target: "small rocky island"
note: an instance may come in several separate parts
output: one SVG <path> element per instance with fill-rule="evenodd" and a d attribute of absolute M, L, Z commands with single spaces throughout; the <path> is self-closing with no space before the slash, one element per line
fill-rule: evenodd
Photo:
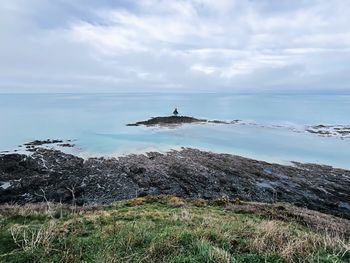
<path fill-rule="evenodd" d="M 201 119 L 193 117 L 187 116 L 181 116 L 177 115 L 179 114 L 177 107 L 176 106 L 174 110 L 172 116 L 153 117 L 147 120 L 134 123 L 127 124 L 127 126 L 138 126 L 142 125 L 149 126 L 171 126 L 176 125 L 176 126 L 184 124 L 197 123 L 206 123 L 229 124 L 230 122 L 223 121 L 217 120 L 213 120 Z"/>
<path fill-rule="evenodd" d="M 155 117 L 148 119 L 150 120 L 140 121 L 135 123 L 127 124 L 127 126 L 138 126 L 143 125 L 147 126 L 162 125 L 179 125 L 189 123 L 205 123 L 208 121 L 204 119 L 198 119 L 193 117 L 185 116 L 165 116 L 163 117 Z"/>

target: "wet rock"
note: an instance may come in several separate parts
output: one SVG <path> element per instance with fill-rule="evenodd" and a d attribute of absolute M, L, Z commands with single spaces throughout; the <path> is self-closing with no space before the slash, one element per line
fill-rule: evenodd
<path fill-rule="evenodd" d="M 46 139 L 48 140 L 35 140 L 31 142 L 23 144 L 26 146 L 39 146 L 47 144 L 51 144 L 62 143 L 64 142 L 62 140 L 58 140 L 54 139 L 55 140 Z"/>
<path fill-rule="evenodd" d="M 219 120 L 209 120 L 208 123 L 221 124 L 230 124 L 230 122 Z"/>
<path fill-rule="evenodd" d="M 58 146 L 63 147 L 75 147 L 75 144 L 67 143 L 60 143 L 62 144 L 57 144 Z"/>
<path fill-rule="evenodd" d="M 317 125 L 313 126 L 308 126 L 306 129 L 307 132 L 321 136 L 330 137 L 338 137 L 343 139 L 348 138 L 350 138 L 350 126 L 340 125 Z"/>
<path fill-rule="evenodd" d="M 135 123 L 129 124 L 126 125 L 129 126 L 137 126 L 144 125 L 148 126 L 161 125 L 176 125 L 188 123 L 203 123 L 208 121 L 204 119 L 198 119 L 193 117 L 183 116 L 166 116 L 164 117 L 154 117 L 148 120 L 144 121 L 140 121 Z"/>
<path fill-rule="evenodd" d="M 38 147 L 30 156 L 19 154 L 6 154 L 0 155 L 0 180 L 1 184 L 0 191 L 0 203 L 9 202 L 14 202 L 22 204 L 28 202 L 40 202 L 45 200 L 70 203 L 74 201 L 79 204 L 88 203 L 97 203 L 104 204 L 119 200 L 140 196 L 166 194 L 173 194 L 178 196 L 211 199 L 215 199 L 225 196 L 233 199 L 238 198 L 242 200 L 274 203 L 275 202 L 287 202 L 319 211 L 350 218 L 350 171 L 322 165 L 295 163 L 291 166 L 272 164 L 227 154 L 219 154 L 186 148 L 180 151 L 172 151 L 165 154 L 154 152 L 146 154 L 130 155 L 118 158 L 92 158 L 85 160 L 73 155 L 67 154 L 57 150 L 45 149 Z"/>

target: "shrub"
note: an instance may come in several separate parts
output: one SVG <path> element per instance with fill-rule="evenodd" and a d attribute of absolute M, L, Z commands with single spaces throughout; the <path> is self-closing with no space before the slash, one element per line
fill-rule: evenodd
<path fill-rule="evenodd" d="M 17 246 L 21 248 L 25 251 L 32 250 L 36 249 L 40 247 L 44 249 L 45 252 L 49 251 L 50 245 L 51 245 L 51 241 L 55 238 L 56 234 L 56 225 L 55 221 L 48 222 L 50 223 L 39 226 L 34 226 L 20 225 L 16 224 L 11 227 L 10 230 L 13 240 L 17 245 Z"/>
<path fill-rule="evenodd" d="M 207 201 L 203 199 L 193 199 L 191 202 L 193 205 L 199 207 L 203 207 L 207 205 Z"/>
<path fill-rule="evenodd" d="M 216 206 L 225 206 L 230 204 L 230 200 L 227 196 L 223 196 L 223 197 L 216 199 L 212 201 L 211 200 L 211 204 L 212 204 Z"/>
<path fill-rule="evenodd" d="M 136 198 L 130 199 L 127 204 L 131 206 L 137 206 L 145 204 L 147 200 L 146 201 L 146 197 L 138 197 Z"/>

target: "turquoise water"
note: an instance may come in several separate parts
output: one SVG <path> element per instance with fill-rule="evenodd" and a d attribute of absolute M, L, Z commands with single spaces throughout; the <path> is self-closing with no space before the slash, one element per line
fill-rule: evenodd
<path fill-rule="evenodd" d="M 77 148 L 73 149 L 75 153 L 84 156 L 104 155 L 115 156 L 130 153 L 137 153 L 152 150 L 165 150 L 183 147 L 194 147 L 219 152 L 226 152 L 267 161 L 280 162 L 296 161 L 322 163 L 350 169 L 350 139 L 323 137 L 303 132 L 305 125 L 330 124 L 350 125 L 350 95 L 263 95 L 205 94 L 0 94 L 0 124 L 0 150 L 14 150 L 20 144 L 36 139 L 56 138 L 61 139 L 76 139 Z M 237 125 L 208 124 L 204 125 L 186 125 L 175 128 L 166 128 L 128 127 L 124 124 L 147 119 L 153 116 L 170 115 L 175 105 L 179 108 L 180 114 L 211 119 L 228 120 L 242 119 L 243 124 Z"/>

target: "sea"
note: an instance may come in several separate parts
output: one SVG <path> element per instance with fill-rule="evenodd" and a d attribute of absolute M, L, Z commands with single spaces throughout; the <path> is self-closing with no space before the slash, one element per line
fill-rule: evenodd
<path fill-rule="evenodd" d="M 96 156 L 116 157 L 128 154 L 135 154 L 156 151 L 164 152 L 189 147 L 220 153 L 228 153 L 270 162 L 287 164 L 293 161 L 330 165 L 336 167 L 350 169 L 350 139 L 333 136 L 328 137 L 306 132 L 306 128 L 313 125 L 350 125 L 350 95 L 278 94 L 241 94 L 219 93 L 118 93 L 108 94 L 0 94 L 0 151 L 23 151 L 23 144 L 34 140 L 55 139 L 70 140 L 77 146 L 65 150 L 85 158 Z M 126 124 L 149 119 L 151 117 L 171 115 L 176 106 L 179 114 L 212 120 L 230 121 L 241 120 L 230 124 L 189 124 L 178 126 L 162 127 L 126 126 Z"/>

